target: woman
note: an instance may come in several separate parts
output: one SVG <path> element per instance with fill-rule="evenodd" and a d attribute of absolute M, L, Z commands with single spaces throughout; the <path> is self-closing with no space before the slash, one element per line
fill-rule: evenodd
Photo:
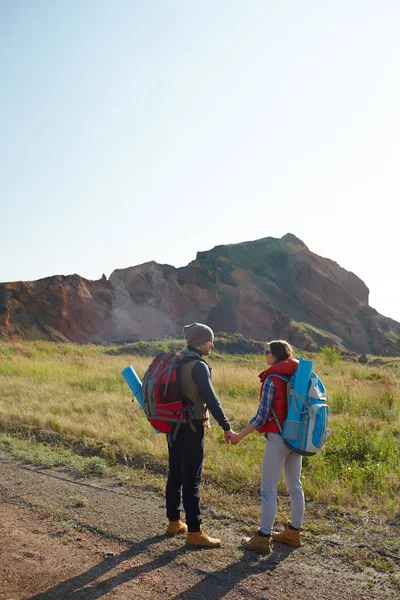
<path fill-rule="evenodd" d="M 292 348 L 285 340 L 268 342 L 266 349 L 266 361 L 268 368 L 259 375 L 261 381 L 260 404 L 257 413 L 240 433 L 230 435 L 230 443 L 237 444 L 245 437 L 256 430 L 266 436 L 266 444 L 262 468 L 262 482 L 261 489 L 262 501 L 260 527 L 257 533 L 245 542 L 244 546 L 249 550 L 261 553 L 270 553 L 270 539 L 293 546 L 300 546 L 300 530 L 304 516 L 304 496 L 300 478 L 301 474 L 302 456 L 292 451 L 285 445 L 279 432 L 287 415 L 287 383 L 275 375 L 279 375 L 289 378 L 294 374 L 298 366 L 298 361 L 292 358 Z M 290 497 L 291 513 L 290 523 L 282 533 L 271 533 L 276 513 L 278 483 L 283 469 L 285 482 Z"/>

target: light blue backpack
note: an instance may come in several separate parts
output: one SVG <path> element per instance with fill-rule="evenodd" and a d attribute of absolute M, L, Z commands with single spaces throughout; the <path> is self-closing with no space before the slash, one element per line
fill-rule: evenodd
<path fill-rule="evenodd" d="M 272 408 L 271 413 L 277 425 L 285 444 L 296 453 L 307 456 L 312 456 L 321 450 L 327 438 L 328 428 L 329 408 L 326 402 L 327 397 L 324 385 L 312 369 L 314 362 L 300 358 L 298 369 L 290 379 L 280 375 L 273 375 L 288 382 L 287 390 L 288 396 L 288 414 L 282 428 Z"/>

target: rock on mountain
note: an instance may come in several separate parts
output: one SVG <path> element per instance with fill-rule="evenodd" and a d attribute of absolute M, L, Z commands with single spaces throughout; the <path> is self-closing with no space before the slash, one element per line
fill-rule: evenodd
<path fill-rule="evenodd" d="M 118 342 L 169 337 L 181 337 L 182 325 L 194 321 L 206 322 L 217 332 L 237 332 L 254 339 L 265 340 L 282 337 L 289 340 L 300 349 L 313 350 L 326 343 L 341 346 L 357 352 L 384 355 L 400 354 L 400 324 L 377 313 L 368 303 L 369 289 L 356 275 L 340 267 L 337 263 L 312 253 L 303 242 L 290 233 L 279 239 L 270 237 L 254 241 L 216 247 L 209 251 L 197 253 L 196 259 L 186 266 L 178 268 L 153 262 L 114 271 L 108 280 L 89 281 L 77 275 L 48 277 L 37 281 L 0 284 L 0 339 L 24 338 L 82 342 Z"/>

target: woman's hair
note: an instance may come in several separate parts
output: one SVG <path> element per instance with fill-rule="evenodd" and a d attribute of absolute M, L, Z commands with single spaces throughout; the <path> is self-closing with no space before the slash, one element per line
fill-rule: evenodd
<path fill-rule="evenodd" d="M 265 350 L 267 354 L 271 353 L 277 361 L 285 360 L 292 357 L 293 352 L 292 348 L 288 342 L 284 340 L 273 340 L 275 341 L 268 342 Z"/>

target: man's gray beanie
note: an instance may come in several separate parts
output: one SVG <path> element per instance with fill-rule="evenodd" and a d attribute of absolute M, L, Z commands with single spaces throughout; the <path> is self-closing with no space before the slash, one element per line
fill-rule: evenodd
<path fill-rule="evenodd" d="M 184 326 L 183 331 L 184 335 L 187 345 L 191 345 L 197 348 L 206 342 L 213 340 L 214 335 L 212 329 L 206 325 L 196 322 L 191 324 Z"/>

